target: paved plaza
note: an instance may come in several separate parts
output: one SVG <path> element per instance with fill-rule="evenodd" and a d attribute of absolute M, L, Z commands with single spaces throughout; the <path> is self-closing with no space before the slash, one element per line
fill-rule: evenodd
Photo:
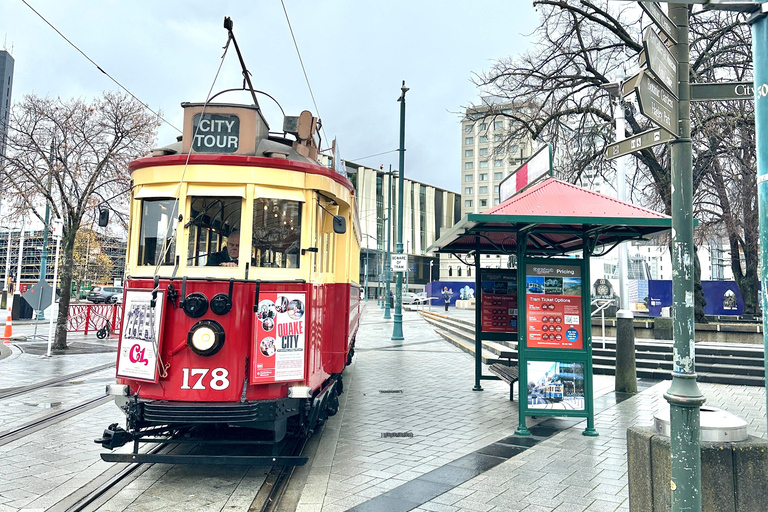
<path fill-rule="evenodd" d="M 474 392 L 474 358 L 444 341 L 415 311 L 403 313 L 404 341 L 391 341 L 392 320 L 382 320 L 383 313 L 374 302 L 369 302 L 357 341 L 358 348 L 353 364 L 344 372 L 345 391 L 339 413 L 328 420 L 312 465 L 298 470 L 307 478 L 296 509 L 300 512 L 383 511 L 480 512 L 489 511 L 564 512 L 597 511 L 628 511 L 626 429 L 633 425 L 650 425 L 655 411 L 668 406 L 663 396 L 671 381 L 641 382 L 642 392 L 630 397 L 615 397 L 612 376 L 595 376 L 595 424 L 599 437 L 583 437 L 585 419 L 528 419 L 528 426 L 534 435 L 523 439 L 513 435 L 518 423 L 517 402 L 508 401 L 509 387 L 500 381 L 482 381 L 483 392 Z M 764 388 L 699 383 L 708 405 L 723 408 L 747 420 L 751 435 L 766 438 L 765 397 Z M 470 318 L 470 312 L 451 309 L 449 314 Z"/>
<path fill-rule="evenodd" d="M 581 435 L 586 421 L 575 418 L 529 418 L 528 426 L 533 435 L 525 438 L 513 435 L 518 423 L 517 402 L 508 401 L 509 387 L 500 381 L 483 381 L 484 392 L 474 392 L 474 358 L 443 340 L 417 312 L 405 311 L 403 317 L 404 341 L 391 341 L 392 320 L 383 320 L 383 311 L 373 302 L 366 304 L 353 364 L 345 370 L 340 410 L 309 443 L 315 450 L 308 465 L 297 468 L 283 509 L 304 512 L 379 511 L 393 512 L 410 510 L 440 512 L 477 511 L 628 511 L 628 498 L 625 432 L 630 425 L 650 425 L 654 411 L 668 406 L 662 396 L 670 382 L 640 381 L 642 391 L 635 396 L 616 396 L 612 377 L 596 376 L 594 382 L 597 438 Z M 82 416 L 66 420 L 54 433 L 45 430 L 0 448 L 0 511 L 45 510 L 110 467 L 97 456 L 102 449 L 90 441 L 108 422 L 122 422 L 122 414 L 109 402 L 90 411 L 85 430 Z M 114 361 L 116 340 L 97 341 L 94 336 L 73 335 L 73 353 L 45 358 L 34 340 L 4 346 L 0 358 L 0 390 L 22 386 Z M 113 380 L 114 369 L 107 369 L 53 389 L 1 402 L 0 431 L 5 431 L 46 413 L 49 408 L 78 402 L 103 393 L 104 384 Z M 151 510 L 157 494 L 171 496 L 191 511 L 204 498 L 180 483 L 196 469 L 158 465 L 113 499 L 103 510 Z M 766 438 L 765 397 L 764 388 L 699 383 L 709 405 L 721 407 L 748 421 L 751 435 Z M 255 469 L 231 479 L 234 490 L 206 508 L 212 510 L 248 510 L 249 496 L 264 477 Z M 452 309 L 448 314 L 468 318 L 471 313 Z"/>

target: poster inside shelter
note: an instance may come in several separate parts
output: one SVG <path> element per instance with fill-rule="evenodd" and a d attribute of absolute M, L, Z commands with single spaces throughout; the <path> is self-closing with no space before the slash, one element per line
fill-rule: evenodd
<path fill-rule="evenodd" d="M 583 332 L 583 316 L 581 289 L 582 285 L 580 265 L 552 264 L 543 262 L 526 265 L 525 287 L 526 293 L 526 347 L 534 348 L 584 349 Z"/>
<path fill-rule="evenodd" d="M 253 324 L 251 384 L 299 380 L 304 380 L 305 326 L 305 293 L 279 293 L 261 293 Z"/>
<path fill-rule="evenodd" d="M 160 347 L 160 328 L 163 304 L 163 292 L 158 292 L 154 310 L 151 306 L 152 291 L 128 290 L 125 295 L 124 310 L 122 321 L 122 335 L 118 352 L 117 369 L 117 376 L 153 382 L 157 382 L 157 360 L 156 347 Z"/>
<path fill-rule="evenodd" d="M 481 275 L 481 314 L 482 332 L 488 332 L 518 333 L 518 303 L 516 270 L 500 270 L 498 271 L 484 271 Z"/>
<path fill-rule="evenodd" d="M 527 404 L 529 409 L 557 409 L 577 411 L 583 411 L 585 407 L 585 384 L 584 375 L 585 367 L 584 363 L 574 362 L 542 361 L 527 361 L 527 368 Z"/>

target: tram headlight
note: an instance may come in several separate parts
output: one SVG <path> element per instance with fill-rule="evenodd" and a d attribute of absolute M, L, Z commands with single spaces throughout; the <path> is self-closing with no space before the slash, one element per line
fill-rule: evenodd
<path fill-rule="evenodd" d="M 288 388 L 288 398 L 311 398 L 312 394 L 312 389 L 308 386 L 292 386 Z"/>
<path fill-rule="evenodd" d="M 187 344 L 191 349 L 195 353 L 202 356 L 208 356 L 213 355 L 221 349 L 225 340 L 225 333 L 223 328 L 218 322 L 211 320 L 204 320 L 195 324 L 190 330 L 188 334 Z"/>

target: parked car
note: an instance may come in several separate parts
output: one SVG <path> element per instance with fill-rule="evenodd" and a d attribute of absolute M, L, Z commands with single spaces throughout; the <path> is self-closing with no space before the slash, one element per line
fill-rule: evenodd
<path fill-rule="evenodd" d="M 428 302 L 427 297 L 425 292 L 418 293 L 408 292 L 403 292 L 402 297 L 402 302 L 404 305 L 409 304 L 423 304 Z"/>
<path fill-rule="evenodd" d="M 86 299 L 94 303 L 117 303 L 119 299 L 122 303 L 123 287 L 105 286 L 93 286 Z"/>

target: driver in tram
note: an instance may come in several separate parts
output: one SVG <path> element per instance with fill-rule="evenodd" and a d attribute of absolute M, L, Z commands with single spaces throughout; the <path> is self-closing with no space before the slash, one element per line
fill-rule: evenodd
<path fill-rule="evenodd" d="M 239 231 L 232 231 L 228 237 L 226 247 L 220 251 L 210 255 L 207 260 L 206 266 L 238 267 L 238 263 L 240 235 Z"/>

